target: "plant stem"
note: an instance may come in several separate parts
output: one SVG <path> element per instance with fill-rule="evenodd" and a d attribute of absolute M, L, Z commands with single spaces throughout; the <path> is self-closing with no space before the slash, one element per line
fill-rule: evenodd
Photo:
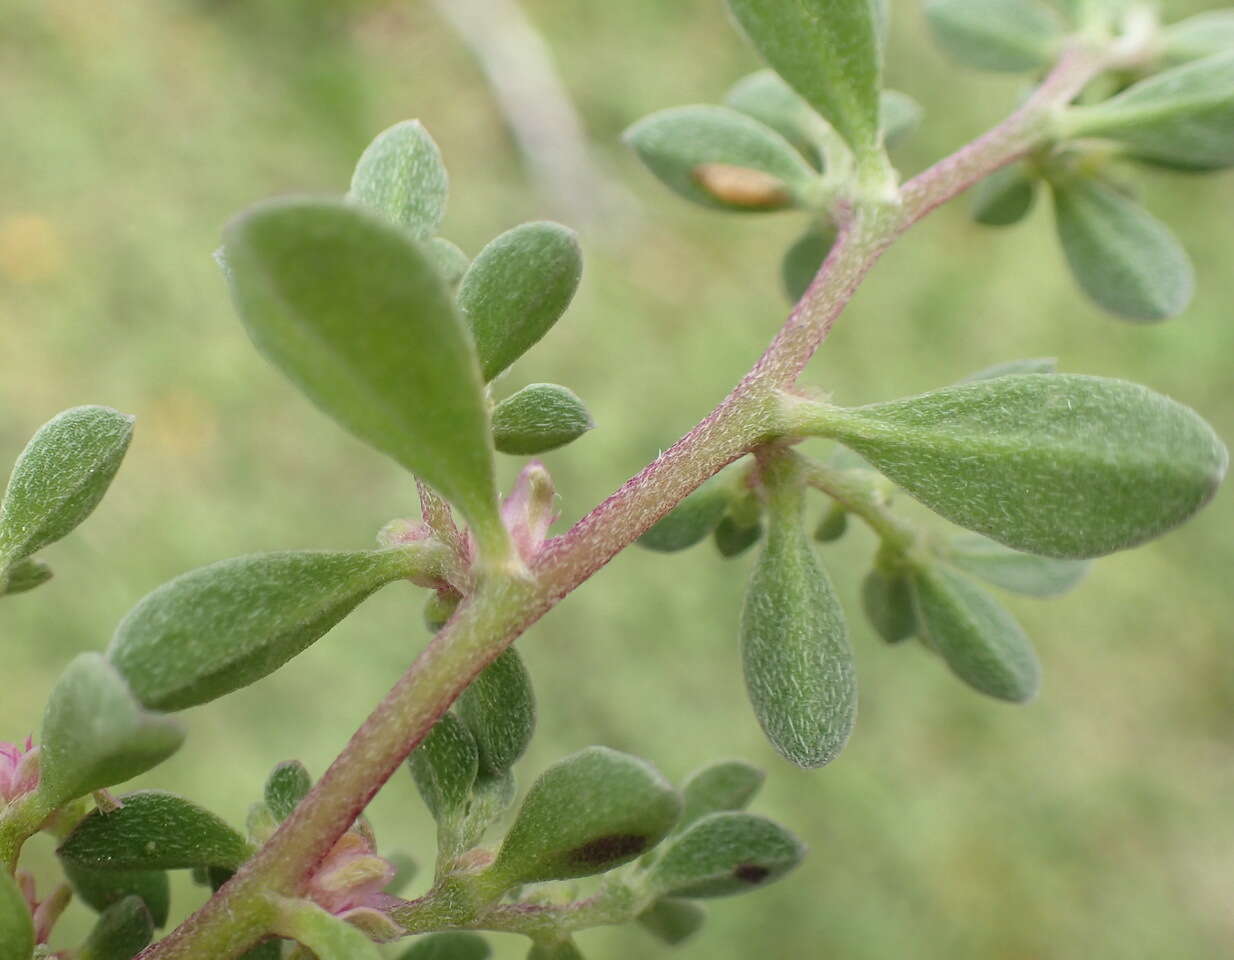
<path fill-rule="evenodd" d="M 1069 102 L 1104 65 L 1090 48 L 1077 46 L 1066 52 L 1035 94 L 1002 124 L 905 184 L 898 203 L 863 203 L 851 211 L 815 280 L 757 364 L 718 407 L 684 437 L 564 534 L 548 543 L 532 564 L 530 579 L 495 575 L 484 579 L 364 723 L 311 792 L 262 849 L 207 904 L 167 938 L 143 952 L 140 960 L 225 960 L 262 937 L 269 896 L 299 896 L 316 866 L 469 682 L 544 613 L 591 576 L 713 474 L 781 433 L 778 391 L 791 388 L 870 268 L 893 240 L 936 207 L 999 168 L 1036 148 L 1047 136 L 1054 111 Z"/>

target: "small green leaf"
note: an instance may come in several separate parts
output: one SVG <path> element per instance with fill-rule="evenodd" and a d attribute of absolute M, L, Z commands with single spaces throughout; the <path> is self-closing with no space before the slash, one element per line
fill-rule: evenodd
<path fill-rule="evenodd" d="M 312 778 L 302 763 L 296 760 L 279 763 L 271 773 L 264 786 L 264 801 L 277 823 L 287 819 L 312 788 Z"/>
<path fill-rule="evenodd" d="M 25 592 L 35 588 L 50 580 L 54 576 L 51 568 L 40 560 L 24 559 L 19 561 L 7 570 L 7 579 L 4 572 L 0 570 L 0 595 L 11 595 Z"/>
<path fill-rule="evenodd" d="M 1054 596 L 1071 590 L 1082 580 L 1090 565 L 1090 561 L 1037 556 L 1008 548 L 979 534 L 965 534 L 952 539 L 945 549 L 944 558 L 953 565 L 1011 592 L 1040 597 Z"/>
<path fill-rule="evenodd" d="M 833 502 L 823 515 L 814 532 L 814 539 L 821 543 L 832 543 L 842 538 L 848 529 L 848 511 L 841 503 Z"/>
<path fill-rule="evenodd" d="M 13 469 L 0 508 L 0 568 L 7 566 L 62 538 L 83 522 L 98 505 L 119 468 L 132 436 L 134 418 L 104 406 L 81 406 L 64 411 L 40 428 L 24 449 Z"/>
<path fill-rule="evenodd" d="M 477 676 L 457 700 L 456 708 L 460 718 L 474 736 L 479 753 L 480 768 L 489 775 L 496 775 L 511 767 L 524 753 L 533 735 L 536 719 L 535 699 L 529 674 L 518 652 L 512 647 L 506 650 Z"/>
<path fill-rule="evenodd" d="M 1089 106 L 1072 108 L 1060 117 L 1059 132 L 1066 137 L 1106 137 L 1125 144 L 1136 157 L 1173 167 L 1201 171 L 1218 169 L 1234 165 L 1234 50 L 1228 50 L 1148 77 L 1108 100 Z"/>
<path fill-rule="evenodd" d="M 781 278 L 784 290 L 790 302 L 795 303 L 805 296 L 835 242 L 836 236 L 835 228 L 830 223 L 823 225 L 813 225 L 795 241 L 785 254 L 781 268 Z"/>
<path fill-rule="evenodd" d="M 436 633 L 449 621 L 456 611 L 461 601 L 461 596 L 453 590 L 437 590 L 431 594 L 425 604 L 423 615 L 425 624 L 431 633 Z"/>
<path fill-rule="evenodd" d="M 184 869 L 201 866 L 236 869 L 249 857 L 251 850 L 246 840 L 219 818 L 181 797 L 162 791 L 140 791 L 121 798 L 123 804 L 119 809 L 105 813 L 96 810 L 84 819 L 57 850 L 61 859 L 89 869 L 126 871 Z"/>
<path fill-rule="evenodd" d="M 352 179 L 350 197 L 357 202 L 380 213 L 391 222 L 410 231 L 418 238 L 427 239 L 436 232 L 444 216 L 448 191 L 448 176 L 437 145 L 418 120 L 403 121 L 384 131 L 368 146 L 358 161 Z"/>
<path fill-rule="evenodd" d="M 430 934 L 417 938 L 413 945 L 400 956 L 399 960 L 486 960 L 492 954 L 491 948 L 486 940 L 478 934 L 466 931 L 453 931 Z"/>
<path fill-rule="evenodd" d="M 452 713 L 446 713 L 437 722 L 424 740 L 409 756 L 407 763 L 419 793 L 436 821 L 455 816 L 465 811 L 471 797 L 471 792 L 479 771 L 479 752 L 475 738 L 467 726 Z"/>
<path fill-rule="evenodd" d="M 39 791 L 52 809 L 89 793 L 122 783 L 160 764 L 178 750 L 186 734 L 173 718 L 145 711 L 134 697 L 119 672 L 98 653 L 83 653 L 71 662 L 55 685 L 47 705 L 42 726 Z"/>
<path fill-rule="evenodd" d="M 1184 311 L 1194 292 L 1194 274 L 1188 255 L 1167 227 L 1127 196 L 1112 187 L 1095 180 L 1078 178 L 1053 184 L 1057 232 L 1069 266 L 1078 284 L 1099 306 L 1126 319 L 1149 322 L 1162 320 Z"/>
<path fill-rule="evenodd" d="M 552 222 L 534 222 L 515 227 L 492 240 L 479 254 L 462 279 L 458 295 L 459 304 L 471 327 L 484 381 L 491 381 L 545 336 L 565 312 L 576 292 L 582 275 L 582 255 L 575 232 Z"/>
<path fill-rule="evenodd" d="M 984 179 L 974 188 L 971 198 L 970 215 L 974 221 L 987 226 L 1007 226 L 1020 222 L 1032 208 L 1036 194 L 1036 181 L 1028 175 L 1021 165 L 1012 165 L 1000 169 Z"/>
<path fill-rule="evenodd" d="M 942 656 L 954 673 L 973 688 L 992 697 L 1013 702 L 1023 702 L 1035 696 L 1040 680 L 1040 668 L 1031 643 L 1019 625 L 989 594 L 963 577 L 944 569 L 931 566 L 914 569 L 912 577 L 913 592 L 923 641 Z"/>
<path fill-rule="evenodd" d="M 1035 0 L 927 0 L 925 7 L 926 17 L 941 47 L 960 64 L 984 70 L 1016 72 L 1027 72 L 1048 66 L 1055 57 L 1063 34 L 1061 22 L 1051 10 Z"/>
<path fill-rule="evenodd" d="M 572 442 L 595 426 L 583 402 L 569 389 L 555 384 L 535 383 L 525 387 L 498 404 L 493 410 L 492 425 L 495 448 L 500 452 L 515 455 L 534 455 L 553 450 Z"/>
<path fill-rule="evenodd" d="M 1164 62 L 1173 65 L 1200 59 L 1234 49 L 1234 9 L 1227 8 L 1202 12 L 1166 27 L 1160 34 L 1158 50 Z"/>
<path fill-rule="evenodd" d="M 35 935 L 31 913 L 23 895 L 16 882 L 6 869 L 0 869 L 0 960 L 30 960 L 35 946 Z"/>
<path fill-rule="evenodd" d="M 281 935 L 295 940 L 312 951 L 318 960 L 381 960 L 381 954 L 376 944 L 357 927 L 327 912 L 309 901 L 285 901 L 275 932 Z"/>
<path fill-rule="evenodd" d="M 789 141 L 771 128 L 748 115 L 729 108 L 699 105 L 674 108 L 653 113 L 630 128 L 623 137 L 653 174 L 676 193 L 703 206 L 737 212 L 756 212 L 811 205 L 819 177 Z"/>
<path fill-rule="evenodd" d="M 505 815 L 514 804 L 517 797 L 517 783 L 513 771 L 508 768 L 495 774 L 489 774 L 481 770 L 472 789 L 472 797 L 462 834 L 472 845 L 479 842 L 485 831 Z"/>
<path fill-rule="evenodd" d="M 818 562 L 802 528 L 800 491 L 795 491 L 785 500 L 772 506 L 768 537 L 749 584 L 741 619 L 741 645 L 747 691 L 759 722 L 774 747 L 792 763 L 808 768 L 821 767 L 836 757 L 847 740 L 855 719 L 857 697 L 852 657 L 844 615 L 827 576 Z"/>
<path fill-rule="evenodd" d="M 739 894 L 775 881 L 801 862 L 806 850 L 799 840 L 781 826 L 765 818 L 741 812 L 717 812 L 704 817 L 670 841 L 661 856 L 649 870 L 648 887 L 663 897 L 706 898 Z"/>
<path fill-rule="evenodd" d="M 730 514 L 726 514 L 715 528 L 712 535 L 717 549 L 724 558 L 733 558 L 744 553 L 761 539 L 763 532 L 761 520 L 756 519 L 754 523 L 743 524 Z"/>
<path fill-rule="evenodd" d="M 1048 357 L 1046 358 L 1028 358 L 1004 362 L 987 367 L 972 373 L 962 379 L 961 383 L 992 379 L 1005 376 L 1023 374 L 1049 374 L 1057 372 L 1057 358 Z"/>
<path fill-rule="evenodd" d="M 139 897 L 131 896 L 108 908 L 101 916 L 77 956 L 81 960 L 131 960 L 151 942 L 154 930 L 151 914 L 146 905 Z"/>
<path fill-rule="evenodd" d="M 778 74 L 833 125 L 859 156 L 877 151 L 879 145 L 881 64 L 878 18 L 873 2 L 864 0 L 729 0 L 730 9 L 752 44 Z"/>
<path fill-rule="evenodd" d="M 679 832 L 704 816 L 716 812 L 744 809 L 757 793 L 764 782 L 765 774 L 759 769 L 740 761 L 729 761 L 711 765 L 698 771 L 688 779 L 682 789 L 683 811 L 675 829 Z"/>
<path fill-rule="evenodd" d="M 474 346 L 430 255 L 404 232 L 355 207 L 330 200 L 281 200 L 260 205 L 228 225 L 224 242 L 236 306 L 255 345 L 321 409 L 362 440 L 386 454 L 434 487 L 464 513 L 483 544 L 500 556 L 507 541 L 498 513 L 487 411 Z"/>
<path fill-rule="evenodd" d="M 457 245 L 443 238 L 435 237 L 426 246 L 426 251 L 434 263 L 448 288 L 456 291 L 470 266 L 470 259 Z"/>
<path fill-rule="evenodd" d="M 633 859 L 655 846 L 671 829 L 682 811 L 681 797 L 657 771 L 642 760 L 604 747 L 590 747 L 557 762 L 546 770 L 532 786 L 490 870 L 494 885 L 504 890 L 517 884 L 601 874 Z"/>
<path fill-rule="evenodd" d="M 807 103 L 772 70 L 761 70 L 747 76 L 737 83 L 725 96 L 725 105 L 750 117 L 778 133 L 817 168 L 822 167 L 821 144 L 829 126 Z"/>
<path fill-rule="evenodd" d="M 671 511 L 644 533 L 638 540 L 639 545 L 658 552 L 673 552 L 685 549 L 700 542 L 716 529 L 728 508 L 733 496 L 729 489 L 717 481 L 713 480 L 704 484 L 684 499 Z"/>
<path fill-rule="evenodd" d="M 77 897 L 97 912 L 102 912 L 128 897 L 134 896 L 140 898 L 150 912 L 154 926 L 159 929 L 166 925 L 170 908 L 170 885 L 167 873 L 163 871 L 138 871 L 96 870 L 65 861 L 61 865 Z"/>
<path fill-rule="evenodd" d="M 1228 453 L 1211 428 L 1194 411 L 1146 388 L 1122 381 L 1066 374 L 1027 374 L 955 385 L 915 397 L 841 411 L 831 407 L 821 417 L 830 423 L 816 431 L 849 445 L 910 494 L 951 521 L 1022 551 L 1067 558 L 1088 558 L 1127 548 L 1162 534 L 1185 521 L 1211 498 L 1227 469 Z"/>
<path fill-rule="evenodd" d="M 919 103 L 911 97 L 901 92 L 892 90 L 882 90 L 880 97 L 880 120 L 884 142 L 888 146 L 893 146 L 902 141 L 918 128 L 923 115 L 923 110 Z"/>
<path fill-rule="evenodd" d="M 686 941 L 702 927 L 706 918 L 706 912 L 704 907 L 691 901 L 669 899 L 657 899 L 653 904 L 638 915 L 637 922 L 646 930 L 658 939 L 670 946 L 676 946 Z"/>
<path fill-rule="evenodd" d="M 527 960 L 584 960 L 583 955 L 572 938 L 550 942 L 538 941 L 533 943 L 527 955 Z"/>
<path fill-rule="evenodd" d="M 889 573 L 876 568 L 868 573 L 863 581 L 862 592 L 863 608 L 869 621 L 883 640 L 892 645 L 908 639 L 917 634 L 917 623 L 910 583 L 907 576 Z"/>
<path fill-rule="evenodd" d="M 321 637 L 378 588 L 411 573 L 406 554 L 397 548 L 381 551 L 346 552 L 296 551 L 253 555 L 222 561 L 180 576 L 147 595 L 120 623 L 107 653 L 143 704 L 159 710 L 178 710 L 204 703 L 262 679 Z"/>

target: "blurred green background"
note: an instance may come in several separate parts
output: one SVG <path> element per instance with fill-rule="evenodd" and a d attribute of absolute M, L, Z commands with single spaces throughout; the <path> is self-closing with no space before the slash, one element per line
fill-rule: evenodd
<path fill-rule="evenodd" d="M 375 133 L 403 117 L 420 116 L 441 144 L 455 186 L 444 233 L 473 254 L 500 229 L 562 210 L 561 197 L 535 190 L 477 62 L 426 0 L 339 2 L 299 0 L 0 0 L 0 459 L 11 462 L 34 429 L 62 407 L 98 401 L 138 415 L 130 456 L 103 507 L 78 533 L 46 553 L 58 576 L 48 587 L 0 603 L 0 740 L 34 731 L 55 675 L 76 652 L 103 647 L 119 617 L 144 593 L 181 571 L 227 556 L 282 547 L 364 547 L 387 518 L 415 513 L 414 490 L 398 469 L 329 423 L 254 354 L 233 315 L 211 254 L 230 215 L 273 193 L 343 191 L 355 158 Z M 859 727 L 844 757 L 820 773 L 794 770 L 767 748 L 743 699 L 734 631 L 749 557 L 726 562 L 705 547 L 671 557 L 629 550 L 519 641 L 538 685 L 541 733 L 520 768 L 524 782 L 558 756 L 595 742 L 642 754 L 678 781 L 708 759 L 739 756 L 768 769 L 768 785 L 755 807 L 800 831 L 813 853 L 789 882 L 715 907 L 709 925 L 681 957 L 1145 958 L 1234 956 L 1234 672 L 1231 668 L 1234 495 L 1229 485 L 1192 525 L 1144 548 L 1100 561 L 1079 591 L 1058 601 L 1007 600 L 1038 642 L 1047 679 L 1033 704 L 1013 709 L 970 693 L 919 647 L 885 648 L 856 613 L 855 598 L 874 543 L 863 529 L 826 551 L 826 561 L 851 609 L 863 693 Z M 757 62 L 727 23 L 721 0 L 526 0 L 594 143 L 595 162 L 616 185 L 608 213 L 580 226 L 588 270 L 571 314 L 501 385 L 562 381 L 583 395 L 601 428 L 546 460 L 561 492 L 562 530 L 703 416 L 757 356 L 785 315 L 777 258 L 803 225 L 793 216 L 730 218 L 693 208 L 659 188 L 619 146 L 619 131 L 650 110 L 716 99 Z M 1127 326 L 1097 313 L 1074 288 L 1053 238 L 1048 204 L 1017 229 L 997 233 L 970 225 L 958 203 L 943 209 L 885 256 L 806 376 L 847 403 L 908 395 L 1015 356 L 1058 355 L 1063 369 L 1136 379 L 1195 407 L 1233 439 L 1232 177 L 1139 177 L 1151 206 L 1170 221 L 1197 264 L 1200 291 L 1184 316 L 1158 327 Z M 376 596 L 322 642 L 265 683 L 187 714 L 188 748 L 139 784 L 185 792 L 239 824 L 273 763 L 297 756 L 317 775 L 426 639 L 416 590 L 396 586 Z M 887 82 L 922 101 L 927 122 L 896 160 L 912 173 L 1000 118 L 1021 96 L 1020 80 L 955 69 L 931 45 L 916 4 L 896 0 Z M 382 844 L 432 859 L 431 827 L 406 776 L 395 778 L 371 810 Z M 595 960 L 670 953 L 635 928 L 585 932 L 580 943 Z M 50 844 L 40 838 L 29 848 L 43 878 L 49 877 Z M 75 906 L 61 933 L 64 946 L 83 928 L 87 913 Z M 519 940 L 494 937 L 502 956 L 522 956 Z M 185 885 L 184 909 L 201 897 Z"/>

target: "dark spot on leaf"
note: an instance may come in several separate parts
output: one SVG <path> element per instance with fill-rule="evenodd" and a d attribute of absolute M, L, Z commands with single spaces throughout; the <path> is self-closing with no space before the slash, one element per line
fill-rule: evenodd
<path fill-rule="evenodd" d="M 636 834 L 615 834 L 595 839 L 572 851 L 567 855 L 571 861 L 578 864 L 598 865 L 630 858 L 642 852 L 648 845 L 648 837 Z"/>
<path fill-rule="evenodd" d="M 751 885 L 757 885 L 766 879 L 770 872 L 770 868 L 756 864 L 748 863 L 738 865 L 733 872 L 734 878 Z"/>

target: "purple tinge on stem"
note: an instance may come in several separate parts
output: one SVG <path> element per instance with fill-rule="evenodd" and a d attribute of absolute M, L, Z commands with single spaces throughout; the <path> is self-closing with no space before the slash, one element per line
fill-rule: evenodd
<path fill-rule="evenodd" d="M 4 806 L 35 789 L 39 781 L 39 748 L 34 747 L 32 738 L 28 737 L 24 745 L 0 741 L 0 806 Z"/>

